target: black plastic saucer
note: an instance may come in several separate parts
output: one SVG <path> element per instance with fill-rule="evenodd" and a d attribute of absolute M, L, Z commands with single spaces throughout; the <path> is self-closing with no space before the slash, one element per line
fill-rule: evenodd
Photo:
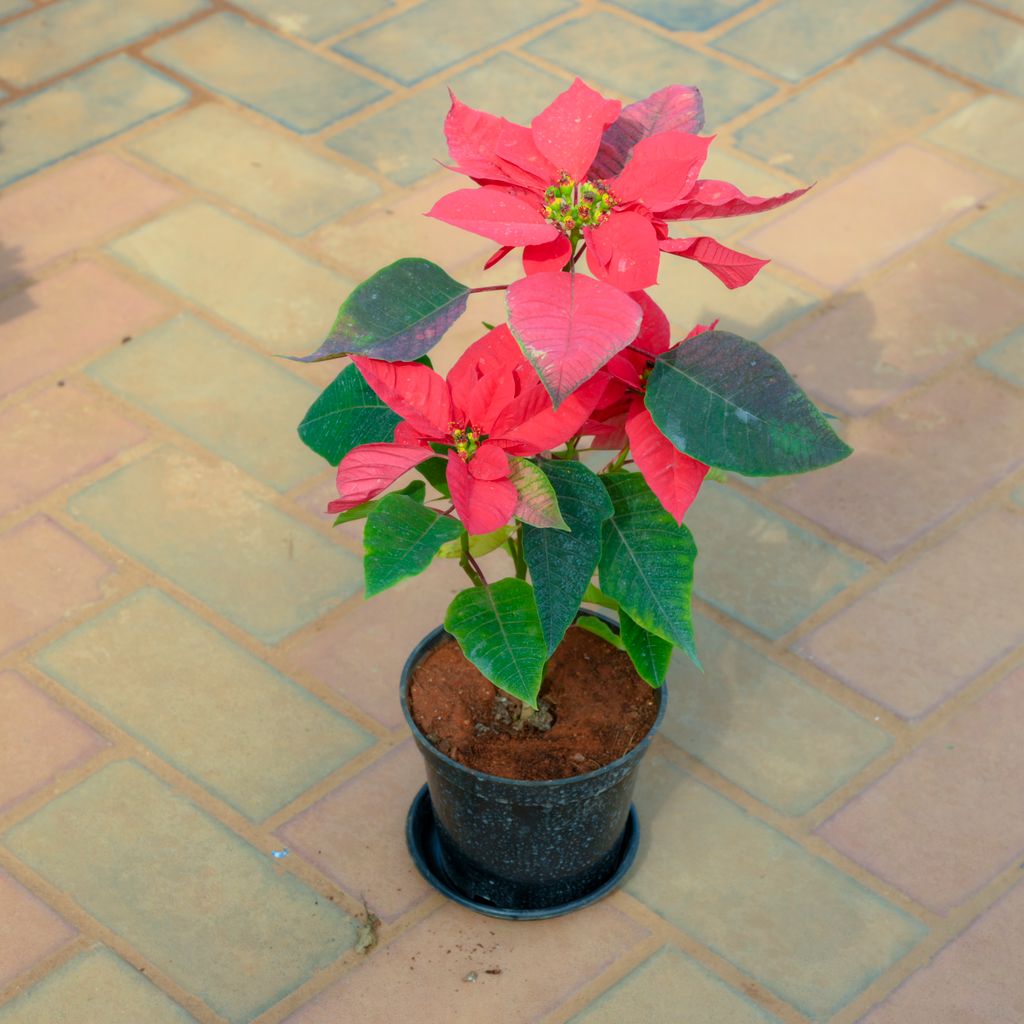
<path fill-rule="evenodd" d="M 457 903 L 482 914 L 497 918 L 516 920 L 538 920 L 561 916 L 599 901 L 617 887 L 631 867 L 639 846 L 639 825 L 635 808 L 631 804 L 621 847 L 619 860 L 612 875 L 599 886 L 583 896 L 571 901 L 540 909 L 505 908 L 467 896 L 455 887 L 445 872 L 428 787 L 424 785 L 413 800 L 407 816 L 406 829 L 407 844 L 414 863 L 425 879 L 440 892 Z"/>

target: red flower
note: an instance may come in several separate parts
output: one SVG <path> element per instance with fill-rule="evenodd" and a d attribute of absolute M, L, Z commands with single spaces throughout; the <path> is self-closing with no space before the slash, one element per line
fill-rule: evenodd
<path fill-rule="evenodd" d="M 639 334 L 632 344 L 609 361 L 604 372 L 612 378 L 601 404 L 583 429 L 583 433 L 593 435 L 598 447 L 619 448 L 628 442 L 630 454 L 642 475 L 665 509 L 680 523 L 698 493 L 709 466 L 678 450 L 658 429 L 644 403 L 647 378 L 656 357 L 671 348 L 669 323 L 664 313 L 645 293 L 631 296 L 643 307 L 644 316 Z M 712 328 L 713 324 L 696 326 L 682 342 Z"/>
<path fill-rule="evenodd" d="M 487 264 L 492 265 L 514 248 L 522 245 L 526 273 L 563 268 L 581 237 L 585 241 L 588 266 L 595 277 L 626 291 L 638 291 L 655 284 L 662 250 L 700 262 L 731 289 L 747 283 L 767 261 L 736 252 L 707 237 L 670 239 L 667 222 L 739 215 L 780 206 L 807 190 L 799 190 L 769 199 L 748 197 L 726 182 L 697 179 L 712 140 L 690 133 L 702 123 L 698 92 L 674 85 L 624 109 L 577 80 L 526 127 L 465 106 L 454 97 L 444 128 L 455 169 L 476 181 L 481 188 L 457 190 L 439 199 L 428 215 L 494 240 L 503 246 Z"/>
<path fill-rule="evenodd" d="M 431 444 L 447 447 L 446 477 L 456 512 L 470 534 L 488 533 L 508 523 L 515 511 L 519 495 L 510 478 L 509 455 L 530 456 L 560 446 L 579 429 L 601 397 L 607 382 L 593 378 L 554 410 L 547 391 L 506 326 L 500 325 L 474 343 L 459 359 L 446 379 L 420 363 L 390 362 L 357 356 L 352 358 L 377 396 L 404 419 L 395 430 L 394 442 L 358 446 L 343 458 L 336 473 L 339 498 L 328 505 L 329 513 L 345 511 L 376 497 L 403 473 L 436 454 Z"/>

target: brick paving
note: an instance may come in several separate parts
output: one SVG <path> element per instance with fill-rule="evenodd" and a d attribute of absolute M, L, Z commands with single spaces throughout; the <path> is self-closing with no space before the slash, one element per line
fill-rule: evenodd
<path fill-rule="evenodd" d="M 829 6 L 805 0 L 523 0 L 498 10 L 472 0 L 0 0 L 0 786 L 0 1024 L 297 1024 L 422 1021 L 672 1024 L 1019 1024 L 1024 1018 L 1024 805 L 1020 729 L 1024 716 L 1023 232 L 1024 6 L 1019 0 L 906 0 Z M 576 75 L 627 101 L 674 81 L 701 86 L 716 143 L 708 171 L 761 195 L 817 181 L 804 201 L 762 217 L 720 222 L 718 236 L 776 260 L 747 289 L 731 294 L 685 260 L 664 267 L 658 297 L 680 333 L 712 316 L 776 351 L 857 448 L 853 459 L 808 478 L 708 484 L 689 517 L 698 543 L 696 622 L 706 673 L 675 664 L 669 715 L 643 770 L 637 798 L 646 829 L 639 862 L 620 893 L 554 922 L 500 923 L 451 905 L 421 882 L 404 851 L 403 815 L 423 776 L 398 708 L 397 675 L 408 648 L 440 619 L 459 575 L 450 563 L 365 604 L 356 527 L 329 528 L 332 473 L 301 447 L 292 429 L 334 366 L 303 367 L 274 357 L 313 349 L 351 285 L 401 254 L 427 254 L 475 284 L 489 245 L 419 215 L 456 182 L 438 168 L 448 84 L 467 102 L 525 121 Z M 474 333 L 465 322 L 436 351 L 445 368 Z M 357 938 L 368 912 L 380 919 L 377 944 L 365 952 Z M 476 319 L 500 318 L 500 303 L 481 295 Z"/>

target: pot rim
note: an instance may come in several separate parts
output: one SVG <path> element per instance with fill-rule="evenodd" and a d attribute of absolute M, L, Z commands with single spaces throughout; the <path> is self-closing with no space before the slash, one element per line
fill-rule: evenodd
<path fill-rule="evenodd" d="M 656 717 L 646 735 L 632 748 L 614 761 L 583 774 L 554 779 L 533 780 L 515 779 L 488 773 L 466 766 L 438 750 L 427 738 L 412 717 L 408 696 L 409 683 L 412 670 L 425 653 L 438 644 L 444 637 L 451 636 L 445 629 L 443 625 L 439 625 L 422 639 L 409 655 L 402 669 L 400 683 L 400 700 L 403 713 L 414 737 L 428 745 L 434 755 L 442 762 L 478 780 L 497 781 L 516 787 L 549 787 L 586 782 L 612 771 L 632 759 L 639 759 L 653 739 L 665 716 L 667 703 L 667 685 L 650 689 L 658 695 L 659 705 Z M 618 633 L 619 623 L 601 613 L 587 609 L 581 609 L 578 615 L 589 615 L 603 621 Z"/>

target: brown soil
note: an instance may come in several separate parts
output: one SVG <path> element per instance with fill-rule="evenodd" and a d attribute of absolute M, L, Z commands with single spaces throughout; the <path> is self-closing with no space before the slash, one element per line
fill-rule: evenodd
<path fill-rule="evenodd" d="M 588 631 L 573 626 L 549 662 L 539 698 L 541 728 L 518 721 L 521 704 L 495 688 L 465 657 L 454 639 L 441 642 L 413 670 L 410 686 L 410 707 L 418 727 L 439 750 L 464 765 L 489 774 L 515 779 L 546 780 L 584 774 L 618 759 L 640 742 L 650 729 L 658 712 L 657 696 L 637 674 L 627 655 Z"/>

